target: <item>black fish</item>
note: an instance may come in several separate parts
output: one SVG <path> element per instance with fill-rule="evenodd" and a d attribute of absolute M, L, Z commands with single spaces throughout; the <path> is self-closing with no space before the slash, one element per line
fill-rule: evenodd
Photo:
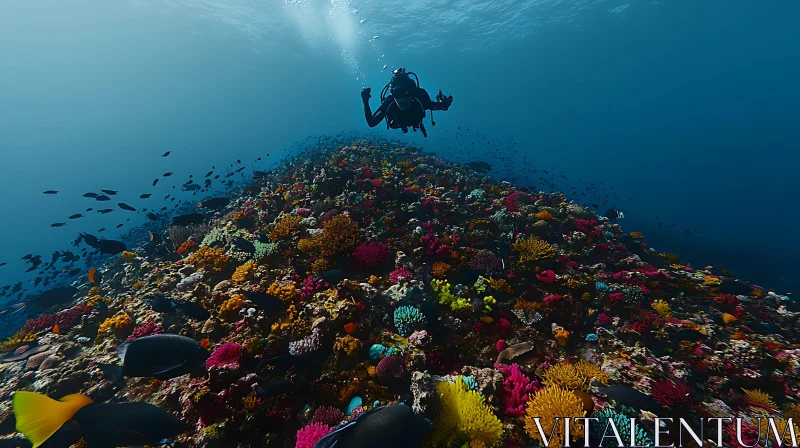
<path fill-rule="evenodd" d="M 255 291 L 247 291 L 243 293 L 247 299 L 253 302 L 258 307 L 267 311 L 280 312 L 285 311 L 286 307 L 285 303 L 275 296 L 267 293 Z"/>
<path fill-rule="evenodd" d="M 96 211 L 101 214 L 106 214 L 114 211 L 112 210 L 114 209 L 104 209 Z"/>
<path fill-rule="evenodd" d="M 53 195 L 58 193 L 58 191 L 56 190 L 47 190 L 43 192 L 43 194 L 48 195 Z"/>
<path fill-rule="evenodd" d="M 149 220 L 154 221 L 156 221 L 158 218 L 158 216 L 152 213 L 147 213 L 146 216 Z"/>
<path fill-rule="evenodd" d="M 81 234 L 83 240 L 90 246 L 101 251 L 101 252 L 113 255 L 118 254 L 126 250 L 126 245 L 120 241 L 103 239 L 99 239 L 89 234 Z"/>
<path fill-rule="evenodd" d="M 21 260 L 28 260 L 33 257 L 33 254 L 26 254 L 25 256 L 21 257 Z"/>
<path fill-rule="evenodd" d="M 697 330 L 688 329 L 684 329 L 679 331 L 674 335 L 672 339 L 678 341 L 684 340 L 691 341 L 698 341 L 706 339 L 706 335 Z"/>
<path fill-rule="evenodd" d="M 663 415 L 663 409 L 653 397 L 640 392 L 630 387 L 622 385 L 618 385 L 604 386 L 598 383 L 595 383 L 599 391 L 618 402 L 627 406 L 640 410 L 650 411 L 658 415 Z"/>
<path fill-rule="evenodd" d="M 83 217 L 83 215 L 81 214 L 74 214 L 68 217 L 70 218 L 67 219 L 77 219 Z"/>
<path fill-rule="evenodd" d="M 124 343 L 117 348 L 118 357 L 122 360 L 123 366 L 99 364 L 101 368 L 115 382 L 124 377 L 151 377 L 162 380 L 166 380 L 192 372 L 203 366 L 209 356 L 209 352 L 203 348 L 193 339 L 183 336 L 172 334 L 158 334 L 142 337 Z"/>
<path fill-rule="evenodd" d="M 167 172 L 162 175 L 162 177 L 169 177 L 173 175 L 175 173 L 173 172 Z"/>
<path fill-rule="evenodd" d="M 100 195 L 95 197 L 95 199 L 98 201 L 109 201 L 110 199 L 111 198 L 105 195 Z"/>
<path fill-rule="evenodd" d="M 7 265 L 7 262 L 0 262 L 0 267 L 3 266 Z"/>
<path fill-rule="evenodd" d="M 123 224 L 125 223 L 121 223 L 115 226 L 116 228 L 120 228 L 125 225 Z"/>
<path fill-rule="evenodd" d="M 87 207 L 86 212 L 93 211 L 93 208 L 88 208 Z"/>
<path fill-rule="evenodd" d="M 118 207 L 124 210 L 136 212 L 137 210 L 133 207 L 127 204 L 123 203 L 118 203 Z"/>
<path fill-rule="evenodd" d="M 477 162 L 470 162 L 465 165 L 477 172 L 481 173 L 485 173 L 490 171 L 492 169 L 491 165 L 486 162 L 481 161 Z"/>
<path fill-rule="evenodd" d="M 164 313 L 169 312 L 173 310 L 173 300 L 162 295 L 151 295 L 143 299 L 148 303 L 152 310 L 160 313 Z"/>
<path fill-rule="evenodd" d="M 150 198 L 151 194 L 142 194 L 141 196 L 140 194 L 140 199 L 146 199 Z"/>
<path fill-rule="evenodd" d="M 61 227 L 66 225 L 66 222 L 61 222 L 59 223 L 54 223 L 49 226 L 51 227 Z"/>
<path fill-rule="evenodd" d="M 381 407 L 364 412 L 351 422 L 338 426 L 336 430 L 326 435 L 316 442 L 313 448 L 331 448 L 335 446 L 344 448 L 367 447 L 396 448 L 420 446 L 422 439 L 430 429 L 432 425 L 430 420 L 414 413 L 410 406 L 401 403 Z"/>
<path fill-rule="evenodd" d="M 345 270 L 341 269 L 332 269 L 334 270 L 325 271 L 317 274 L 317 276 L 326 282 L 332 285 L 336 284 L 340 281 L 346 278 Z"/>
<path fill-rule="evenodd" d="M 183 192 L 184 191 L 196 191 L 200 189 L 201 187 L 200 185 L 191 183 L 193 184 L 183 184 L 181 187 Z"/>
<path fill-rule="evenodd" d="M 289 354 L 285 354 L 264 360 L 259 363 L 259 368 L 262 368 L 268 365 L 283 370 L 287 370 L 293 367 L 303 369 L 309 364 L 309 360 L 303 356 Z"/>
<path fill-rule="evenodd" d="M 83 197 L 92 198 L 97 198 L 98 195 L 96 193 L 90 192 L 86 192 L 88 193 L 83 194 Z"/>
<path fill-rule="evenodd" d="M 206 320 L 210 318 L 210 313 L 201 305 L 195 302 L 179 302 L 173 300 L 172 306 L 182 312 L 186 316 L 193 319 L 202 321 Z"/>
<path fill-rule="evenodd" d="M 239 249 L 244 252 L 251 254 L 255 253 L 255 246 L 249 241 L 241 237 L 236 237 L 232 240 L 232 244 Z"/>
<path fill-rule="evenodd" d="M 170 155 L 171 153 L 171 151 L 169 151 L 165 152 L 163 155 L 162 153 L 162 157 L 166 157 Z"/>
<path fill-rule="evenodd" d="M 65 286 L 48 290 L 43 292 L 39 295 L 28 301 L 28 305 L 38 307 L 44 309 L 60 304 L 71 302 L 74 296 L 78 291 L 78 289 L 70 286 Z"/>
<path fill-rule="evenodd" d="M 160 234 L 157 234 L 151 231 L 148 231 L 149 239 L 152 242 L 157 243 L 157 244 L 162 242 L 162 238 Z"/>
<path fill-rule="evenodd" d="M 256 389 L 256 396 L 263 398 L 267 398 L 274 397 L 285 394 L 290 394 L 296 390 L 296 386 L 289 379 L 283 378 L 269 383 Z"/>
<path fill-rule="evenodd" d="M 214 172 L 212 171 L 214 170 L 210 171 L 204 176 L 207 178 L 213 174 Z"/>
<path fill-rule="evenodd" d="M 185 226 L 193 224 L 198 224 L 203 222 L 206 217 L 202 214 L 198 213 L 189 213 L 191 214 L 180 215 L 172 219 L 172 225 L 178 225 Z"/>
<path fill-rule="evenodd" d="M 158 184 L 159 178 L 157 178 L 153 181 L 152 186 L 156 186 L 157 182 Z"/>
<path fill-rule="evenodd" d="M 216 209 L 226 206 L 230 203 L 230 199 L 223 197 L 219 197 L 215 198 L 212 198 L 199 203 L 199 207 L 203 208 Z"/>
<path fill-rule="evenodd" d="M 112 195 L 117 195 L 118 191 L 112 190 L 101 189 L 100 191 L 109 195 L 114 196 Z"/>

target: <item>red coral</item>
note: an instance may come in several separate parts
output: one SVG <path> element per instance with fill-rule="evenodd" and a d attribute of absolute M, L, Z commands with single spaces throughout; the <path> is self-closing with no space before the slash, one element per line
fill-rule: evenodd
<path fill-rule="evenodd" d="M 612 303 L 624 302 L 625 301 L 625 297 L 623 293 L 617 292 L 615 292 L 608 295 L 609 301 Z"/>
<path fill-rule="evenodd" d="M 206 362 L 206 367 L 230 367 L 237 368 L 243 353 L 243 347 L 237 343 L 227 342 L 217 348 L 209 357 Z"/>
<path fill-rule="evenodd" d="M 544 296 L 543 302 L 548 305 L 552 304 L 552 303 L 560 300 L 564 297 L 558 294 L 552 294 L 545 297 Z"/>
<path fill-rule="evenodd" d="M 501 339 L 496 342 L 495 347 L 498 352 L 500 352 L 507 348 L 508 346 L 507 342 L 503 339 Z"/>
<path fill-rule="evenodd" d="M 548 284 L 553 283 L 556 279 L 556 275 L 554 271 L 550 270 L 545 270 L 541 272 L 536 274 L 537 279 L 542 282 Z"/>
<path fill-rule="evenodd" d="M 80 322 L 82 317 L 91 313 L 94 307 L 84 302 L 55 315 L 43 315 L 38 318 L 27 321 L 23 328 L 25 332 L 34 333 L 52 329 L 57 323 L 61 332 L 69 330 Z"/>
<path fill-rule="evenodd" d="M 500 337 L 505 339 L 511 335 L 512 329 L 511 323 L 505 318 L 500 318 L 496 324 L 496 329 Z"/>
<path fill-rule="evenodd" d="M 128 340 L 129 341 L 145 336 L 157 334 L 161 334 L 165 333 L 161 325 L 157 325 L 152 318 L 141 325 L 135 328 Z"/>
<path fill-rule="evenodd" d="M 378 382 L 385 385 L 390 383 L 402 377 L 405 371 L 405 368 L 401 359 L 395 356 L 386 356 L 378 363 L 376 370 Z"/>
<path fill-rule="evenodd" d="M 585 233 L 589 232 L 591 228 L 597 225 L 597 221 L 594 219 L 589 220 L 581 219 L 577 219 L 575 222 L 578 230 Z"/>
<path fill-rule="evenodd" d="M 395 284 L 398 283 L 401 277 L 407 280 L 411 279 L 413 276 L 412 272 L 406 268 L 400 268 L 391 272 L 389 278 L 391 283 Z"/>
<path fill-rule="evenodd" d="M 690 406 L 693 402 L 694 391 L 687 384 L 682 381 L 674 382 L 670 380 L 660 380 L 653 384 L 651 394 L 656 401 L 663 406 L 674 409 L 677 408 Z"/>
<path fill-rule="evenodd" d="M 344 413 L 338 408 L 331 406 L 324 405 L 317 408 L 312 418 L 311 423 L 318 423 L 336 427 L 345 417 Z"/>
<path fill-rule="evenodd" d="M 515 191 L 503 199 L 503 203 L 506 208 L 508 212 L 517 212 L 519 209 L 520 203 L 530 200 L 530 195 L 523 192 Z"/>
<path fill-rule="evenodd" d="M 373 267 L 377 266 L 387 258 L 388 254 L 388 250 L 386 246 L 380 243 L 374 242 L 362 243 L 356 248 L 352 255 L 357 265 L 362 268 L 369 267 Z"/>
<path fill-rule="evenodd" d="M 597 317 L 597 324 L 602 326 L 611 324 L 611 318 L 607 315 L 603 313 L 600 313 Z"/>

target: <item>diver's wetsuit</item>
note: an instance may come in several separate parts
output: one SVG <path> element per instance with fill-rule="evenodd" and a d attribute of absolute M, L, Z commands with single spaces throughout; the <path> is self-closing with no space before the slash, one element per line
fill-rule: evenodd
<path fill-rule="evenodd" d="M 427 137 L 427 132 L 422 121 L 426 115 L 425 110 L 448 110 L 450 103 L 437 101 L 437 102 L 432 101 L 428 93 L 425 89 L 417 87 L 412 94 L 413 98 L 411 106 L 405 110 L 401 110 L 395 102 L 394 97 L 390 94 L 373 114 L 368 101 L 364 101 L 364 108 L 366 121 L 370 127 L 375 127 L 386 117 L 388 127 L 392 129 L 402 129 L 405 134 L 410 126 L 413 130 L 420 129 L 424 137 Z"/>

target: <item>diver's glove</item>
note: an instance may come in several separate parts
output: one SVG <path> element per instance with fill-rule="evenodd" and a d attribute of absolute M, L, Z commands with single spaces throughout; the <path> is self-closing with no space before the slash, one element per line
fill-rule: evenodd
<path fill-rule="evenodd" d="M 363 88 L 362 87 L 361 95 L 362 101 L 366 104 L 369 100 L 371 97 L 371 88 L 367 87 Z"/>
<path fill-rule="evenodd" d="M 448 96 L 444 95 L 440 89 L 439 91 L 436 98 L 438 102 L 441 102 L 445 104 L 445 106 L 444 110 L 446 110 L 449 108 L 453 101 L 453 99 L 452 95 Z"/>

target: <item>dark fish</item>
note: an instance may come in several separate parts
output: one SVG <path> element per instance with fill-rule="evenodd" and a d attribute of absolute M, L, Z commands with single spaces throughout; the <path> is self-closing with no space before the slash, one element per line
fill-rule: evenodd
<path fill-rule="evenodd" d="M 195 302 L 179 302 L 173 300 L 172 306 L 182 312 L 186 316 L 193 319 L 202 321 L 206 320 L 210 318 L 210 313 L 201 305 Z"/>
<path fill-rule="evenodd" d="M 123 224 L 125 223 L 121 223 L 115 226 L 116 228 L 120 228 L 125 225 Z"/>
<path fill-rule="evenodd" d="M 657 401 L 651 396 L 640 392 L 628 386 L 620 385 L 603 386 L 603 384 L 595 383 L 599 391 L 618 402 L 641 411 L 642 410 L 653 412 L 657 415 L 663 415 L 663 410 Z"/>
<path fill-rule="evenodd" d="M 150 198 L 151 194 L 142 194 L 141 196 L 140 194 L 140 199 L 146 199 Z"/>
<path fill-rule="evenodd" d="M 214 172 L 212 171 L 214 170 L 210 171 L 204 176 L 207 178 L 213 174 Z"/>
<path fill-rule="evenodd" d="M 26 254 L 25 256 L 21 257 L 21 260 L 28 260 L 33 257 L 33 254 Z"/>
<path fill-rule="evenodd" d="M 275 296 L 267 293 L 255 291 L 247 291 L 243 293 L 247 299 L 253 302 L 258 307 L 267 311 L 277 312 L 281 312 L 285 311 L 286 307 L 285 303 Z"/>
<path fill-rule="evenodd" d="M 88 273 L 88 278 L 89 282 L 95 285 L 99 285 L 102 281 L 102 276 L 100 272 L 95 268 L 91 268 Z"/>
<path fill-rule="evenodd" d="M 91 192 L 86 192 L 88 193 L 83 194 L 83 197 L 92 198 L 96 198 L 99 196 L 95 193 Z"/>
<path fill-rule="evenodd" d="M 159 445 L 163 439 L 173 437 L 190 429 L 190 425 L 158 407 L 144 402 L 110 403 L 97 404 L 84 395 L 78 394 L 67 395 L 58 401 L 34 392 L 16 391 L 13 398 L 14 415 L 17 429 L 35 446 L 48 447 L 64 447 L 71 446 L 83 439 L 88 447 L 106 447 Z"/>
<path fill-rule="evenodd" d="M 167 172 L 162 175 L 162 177 L 169 177 L 173 175 L 175 173 L 173 172 Z"/>
<path fill-rule="evenodd" d="M 100 233 L 101 233 L 107 229 L 103 228 L 100 228 L 102 229 L 98 229 L 97 232 Z"/>
<path fill-rule="evenodd" d="M 181 187 L 183 192 L 184 191 L 196 191 L 200 189 L 201 187 L 200 185 L 196 184 L 183 184 Z"/>
<path fill-rule="evenodd" d="M 283 370 L 287 370 L 290 368 L 298 368 L 303 369 L 309 364 L 309 360 L 302 356 L 289 354 L 286 354 L 263 360 L 259 364 L 259 368 L 262 368 L 268 365 Z"/>
<path fill-rule="evenodd" d="M 77 219 L 83 217 L 83 215 L 81 214 L 74 214 L 68 217 L 70 218 L 67 219 Z"/>
<path fill-rule="evenodd" d="M 101 214 L 106 214 L 114 211 L 112 210 L 114 209 L 101 209 L 96 211 Z"/>
<path fill-rule="evenodd" d="M 153 213 L 147 213 L 146 216 L 149 220 L 154 221 L 156 221 L 158 218 L 158 216 Z"/>
<path fill-rule="evenodd" d="M 239 249 L 244 252 L 251 254 L 255 253 L 255 246 L 249 241 L 241 237 L 236 237 L 232 240 L 232 244 Z"/>
<path fill-rule="evenodd" d="M 170 298 L 160 295 L 155 294 L 147 297 L 144 300 L 148 303 L 152 310 L 160 313 L 164 313 L 169 312 L 173 310 L 173 302 Z"/>
<path fill-rule="evenodd" d="M 113 255 L 118 254 L 126 250 L 126 245 L 120 241 L 103 239 L 99 239 L 89 234 L 81 234 L 85 242 L 90 246 L 101 251 L 101 252 Z"/>
<path fill-rule="evenodd" d="M 484 173 L 488 172 L 492 169 L 491 165 L 486 162 L 480 161 L 478 162 L 470 162 L 466 164 L 466 166 L 480 173 Z"/>
<path fill-rule="evenodd" d="M 158 184 L 159 178 L 157 178 L 153 181 L 152 186 L 156 186 L 157 182 Z"/>
<path fill-rule="evenodd" d="M 7 262 L 0 262 L 0 267 L 3 266 L 7 265 Z"/>
<path fill-rule="evenodd" d="M 157 234 L 151 231 L 148 231 L 149 239 L 152 242 L 156 243 L 160 243 L 162 242 L 162 238 L 160 234 Z"/>
<path fill-rule="evenodd" d="M 209 356 L 209 352 L 203 348 L 193 339 L 183 336 L 172 334 L 158 334 L 142 337 L 124 343 L 118 347 L 117 352 L 123 364 L 122 366 L 100 364 L 101 369 L 115 382 L 125 377 L 151 377 L 162 380 L 166 380 L 190 373 L 203 365 Z"/>
<path fill-rule="evenodd" d="M 326 282 L 332 285 L 336 284 L 340 281 L 346 278 L 345 270 L 341 269 L 332 269 L 334 270 L 325 271 L 317 274 L 317 276 Z"/>
<path fill-rule="evenodd" d="M 79 274 L 82 270 L 81 268 L 75 268 L 71 270 L 67 273 L 68 278 L 69 277 L 72 277 Z"/>
<path fill-rule="evenodd" d="M 29 306 L 33 306 L 43 308 L 48 308 L 56 305 L 68 303 L 72 301 L 74 296 L 78 293 L 78 289 L 70 286 L 65 286 L 48 290 L 43 292 L 39 295 L 27 302 Z"/>
<path fill-rule="evenodd" d="M 105 195 L 100 195 L 95 197 L 95 199 L 98 201 L 109 201 L 110 199 L 111 198 Z"/>
<path fill-rule="evenodd" d="M 674 335 L 672 339 L 678 341 L 684 340 L 691 341 L 698 341 L 706 339 L 706 335 L 697 330 L 688 329 L 684 329 L 679 331 Z"/>
<path fill-rule="evenodd" d="M 34 280 L 33 285 L 34 283 L 34 287 L 38 287 L 38 286 L 42 281 L 43 280 L 42 277 L 36 277 Z"/>
<path fill-rule="evenodd" d="M 172 219 L 172 225 L 178 225 L 185 226 L 193 224 L 197 224 L 202 223 L 205 219 L 205 215 L 198 213 L 189 213 L 191 214 L 180 215 Z"/>
<path fill-rule="evenodd" d="M 256 389 L 256 396 L 263 398 L 268 398 L 286 394 L 290 394 L 296 390 L 296 386 L 288 379 L 285 378 L 276 380 Z"/>
<path fill-rule="evenodd" d="M 95 210 L 92 208 L 87 208 L 86 211 L 87 212 Z"/>
<path fill-rule="evenodd" d="M 137 210 L 133 207 L 125 203 L 118 203 L 118 207 L 124 210 L 136 212 Z"/>
<path fill-rule="evenodd" d="M 111 196 L 116 195 L 117 195 L 118 191 L 112 190 L 101 189 L 100 191 L 107 194 Z"/>
<path fill-rule="evenodd" d="M 171 153 L 171 151 L 169 151 L 165 152 L 163 155 L 162 153 L 162 157 L 166 157 L 170 155 Z"/>
<path fill-rule="evenodd" d="M 58 193 L 58 191 L 56 190 L 47 190 L 43 192 L 43 194 L 48 195 L 53 195 Z"/>
<path fill-rule="evenodd" d="M 66 222 L 61 222 L 59 223 L 54 223 L 49 226 L 51 227 L 61 227 L 66 225 Z"/>
<path fill-rule="evenodd" d="M 216 198 L 212 198 L 199 203 L 199 207 L 203 208 L 216 209 L 221 208 L 226 206 L 230 203 L 230 199 L 223 197 L 218 197 Z"/>
<path fill-rule="evenodd" d="M 326 435 L 314 444 L 312 448 L 330 448 L 334 447 L 349 448 L 375 447 L 388 448 L 420 447 L 422 438 L 427 434 L 432 425 L 431 421 L 414 413 L 408 405 L 399 403 L 373 409 L 359 415 L 355 420 L 338 426 L 336 430 Z"/>

